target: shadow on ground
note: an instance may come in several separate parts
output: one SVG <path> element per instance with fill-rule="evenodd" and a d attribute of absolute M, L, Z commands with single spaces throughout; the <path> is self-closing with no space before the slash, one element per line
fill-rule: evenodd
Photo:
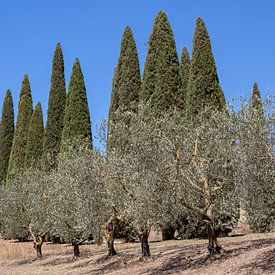
<path fill-rule="evenodd" d="M 174 273 L 178 271 L 183 271 L 189 269 L 197 269 L 211 265 L 213 263 L 219 263 L 224 261 L 230 258 L 237 257 L 246 252 L 250 250 L 255 250 L 267 247 L 275 243 L 275 240 L 269 239 L 264 239 L 260 240 L 256 240 L 233 243 L 237 247 L 233 249 L 229 249 L 225 250 L 223 254 L 212 257 L 206 254 L 205 249 L 206 249 L 205 245 L 192 246 L 188 246 L 181 249 L 183 250 L 174 257 L 172 256 L 168 260 L 163 263 L 161 267 L 151 270 L 150 275 L 163 274 L 169 274 Z M 275 270 L 275 261 L 274 250 L 273 250 L 264 254 L 264 255 L 261 259 L 257 259 L 248 265 L 243 266 L 242 269 L 250 270 L 266 271 L 270 271 Z M 204 248 L 204 251 L 201 250 Z"/>

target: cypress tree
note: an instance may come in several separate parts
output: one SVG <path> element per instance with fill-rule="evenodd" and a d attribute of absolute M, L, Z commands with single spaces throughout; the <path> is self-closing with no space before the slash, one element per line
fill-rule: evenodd
<path fill-rule="evenodd" d="M 225 98 L 219 82 L 216 66 L 214 58 L 211 47 L 210 39 L 204 22 L 201 18 L 198 18 L 196 22 L 196 26 L 193 39 L 193 43 L 192 58 L 190 68 L 190 72 L 188 84 L 187 99 L 187 103 L 188 113 L 193 116 L 200 112 L 205 106 L 211 106 L 219 110 L 223 110 L 226 104 Z"/>
<path fill-rule="evenodd" d="M 151 103 L 150 103 L 157 115 L 159 115 L 164 111 L 172 107 L 177 107 L 178 109 L 182 109 L 183 101 L 183 97 L 181 87 L 181 81 L 178 58 L 174 36 L 167 17 L 163 11 L 160 11 L 155 19 L 152 32 L 150 36 L 148 44 L 149 44 L 142 80 L 142 86 L 140 95 L 140 99 L 142 102 L 146 102 L 150 99 Z"/>
<path fill-rule="evenodd" d="M 53 58 L 52 67 L 51 84 L 49 98 L 48 102 L 47 119 L 44 136 L 43 145 L 43 163 L 46 169 L 50 168 L 50 163 L 48 160 L 48 154 L 55 153 L 55 154 L 59 153 L 62 134 L 64 117 L 65 106 L 66 102 L 66 91 L 64 71 L 64 63 L 62 49 L 59 42 L 56 46 Z"/>
<path fill-rule="evenodd" d="M 43 150 L 43 137 L 44 133 L 43 116 L 42 109 L 40 101 L 36 106 L 33 113 L 31 118 L 30 123 L 28 134 L 28 138 L 27 142 L 25 160 L 25 168 L 29 168 L 31 166 L 40 167 L 41 165 L 41 158 Z"/>
<path fill-rule="evenodd" d="M 78 138 L 87 140 L 88 146 L 92 147 L 92 139 L 90 117 L 88 103 L 85 84 L 84 79 L 79 60 L 77 58 L 74 63 L 68 89 L 68 94 L 65 111 L 64 124 L 63 132 L 62 133 L 61 148 L 64 152 L 67 143 L 75 142 L 75 139 Z"/>
<path fill-rule="evenodd" d="M 16 124 L 12 148 L 10 156 L 7 177 L 8 182 L 16 170 L 24 168 L 26 149 L 29 125 L 32 114 L 33 109 L 32 105 L 32 101 L 31 90 L 29 80 L 27 75 L 25 75 L 22 84 L 19 103 L 18 107 L 18 111 Z"/>
<path fill-rule="evenodd" d="M 139 63 L 137 50 L 136 45 L 131 28 L 127 26 L 124 31 L 121 43 L 120 55 L 118 61 L 115 71 L 113 82 L 111 98 L 111 102 L 109 111 L 108 140 L 108 150 L 115 146 L 116 139 L 116 135 L 112 129 L 111 124 L 116 122 L 116 117 L 115 119 L 116 113 L 119 107 L 123 112 L 130 111 L 136 112 L 138 104 L 138 95 L 140 90 L 141 84 L 141 80 Z M 116 133 L 119 135 L 122 133 Z"/>
<path fill-rule="evenodd" d="M 258 113 L 259 115 L 263 115 L 263 109 L 260 93 L 257 83 L 254 83 L 252 93 L 252 109 Z"/>
<path fill-rule="evenodd" d="M 4 181 L 5 181 L 8 168 L 8 166 L 13 139 L 14 133 L 14 112 L 12 96 L 10 90 L 7 90 L 4 101 L 2 111 L 2 116 L 0 126 L 0 184 Z"/>
<path fill-rule="evenodd" d="M 189 76 L 190 66 L 190 59 L 188 51 L 186 47 L 184 47 L 182 51 L 180 62 L 180 70 L 182 85 L 183 101 L 183 105 L 184 109 L 186 108 L 187 90 Z"/>
<path fill-rule="evenodd" d="M 249 133 L 249 137 L 246 141 L 246 143 L 248 154 L 246 166 L 250 169 L 249 178 L 247 181 L 247 204 L 248 222 L 253 231 L 260 232 L 265 232 L 272 229 L 274 213 L 274 190 L 274 169 L 274 161 L 272 151 L 272 143 L 270 143 L 270 133 L 272 126 L 268 125 L 272 120 L 268 116 L 265 118 L 260 92 L 257 84 L 254 83 L 252 92 L 250 126 Z"/>

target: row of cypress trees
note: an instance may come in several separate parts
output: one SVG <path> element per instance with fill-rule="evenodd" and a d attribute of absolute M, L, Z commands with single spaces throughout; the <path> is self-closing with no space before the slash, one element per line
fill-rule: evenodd
<path fill-rule="evenodd" d="M 117 153 L 122 154 L 127 153 L 127 128 L 130 124 L 127 114 L 128 111 L 137 111 L 139 104 L 148 104 L 156 117 L 160 116 L 165 112 L 171 109 L 176 109 L 182 113 L 183 117 L 189 120 L 193 120 L 206 106 L 222 111 L 226 110 L 226 102 L 224 94 L 220 85 L 215 62 L 211 46 L 210 38 L 204 22 L 201 18 L 197 18 L 196 23 L 193 40 L 193 48 L 191 61 L 187 48 L 183 48 L 180 59 L 178 58 L 175 40 L 173 34 L 170 24 L 166 15 L 163 11 L 160 11 L 155 18 L 153 28 L 148 43 L 148 50 L 142 78 L 141 77 L 137 49 L 133 35 L 130 27 L 126 27 L 122 37 L 120 53 L 117 65 L 114 74 L 108 123 L 108 141 L 107 154 Z M 163 240 L 172 239 L 175 231 L 172 225 L 167 224 L 162 230 L 162 236 Z M 253 102 L 261 102 L 260 94 L 256 83 L 253 88 L 253 94 L 252 98 Z M 123 133 L 120 128 L 116 128 L 117 121 L 122 118 L 121 113 L 125 112 L 124 123 L 125 125 Z"/>
<path fill-rule="evenodd" d="M 14 113 L 12 96 L 10 90 L 7 91 L 3 104 L 1 124 L 0 125 L 0 182 L 4 181 L 8 182 L 16 171 L 34 166 L 48 170 L 54 167 L 53 159 L 61 150 L 65 150 L 66 144 L 75 138 L 80 137 L 86 140 L 92 148 L 92 140 L 90 118 L 88 103 L 84 79 L 79 60 L 75 60 L 72 71 L 68 88 L 68 94 L 66 94 L 65 78 L 64 73 L 64 61 L 61 46 L 58 42 L 55 50 L 52 67 L 51 85 L 48 105 L 46 126 L 44 130 L 42 109 L 40 101 L 33 111 L 33 104 L 30 84 L 27 74 L 23 79 L 17 115 L 16 125 L 14 128 Z"/>
<path fill-rule="evenodd" d="M 142 78 L 141 77 L 139 62 L 136 44 L 130 27 L 126 27 L 122 37 L 120 53 L 113 80 L 110 109 L 109 108 L 108 150 L 116 147 L 115 140 L 111 124 L 116 122 L 116 112 L 119 108 L 124 111 L 137 111 L 139 102 L 149 104 L 157 117 L 172 107 L 180 110 L 183 114 L 192 118 L 203 108 L 208 105 L 221 110 L 225 108 L 226 104 L 224 95 L 219 83 L 214 57 L 212 52 L 210 40 L 205 24 L 201 18 L 197 18 L 193 41 L 193 48 L 191 61 L 187 48 L 183 48 L 180 60 L 177 54 L 176 45 L 172 29 L 165 13 L 161 10 L 155 18 L 153 28 L 148 43 L 148 50 Z M 14 125 L 14 112 L 11 92 L 8 90 L 4 101 L 0 129 L 0 182 L 10 178 L 16 169 L 23 169 L 34 164 L 41 165 L 47 170 L 54 166 L 54 158 L 60 151 L 64 149 L 67 141 L 80 136 L 86 139 L 92 148 L 92 139 L 90 118 L 85 85 L 81 68 L 78 58 L 74 62 L 67 95 L 66 90 L 64 71 L 64 60 L 61 46 L 58 42 L 54 54 L 52 68 L 51 84 L 48 105 L 46 128 L 43 127 L 43 117 L 41 105 L 39 102 L 33 112 L 33 105 L 29 80 L 26 74 L 23 80 L 15 129 Z"/>
<path fill-rule="evenodd" d="M 148 50 L 145 64 L 143 74 L 141 79 L 139 66 L 138 55 L 133 35 L 130 27 L 126 27 L 122 38 L 120 54 L 114 76 L 109 114 L 108 151 L 116 147 L 111 124 L 115 124 L 116 118 L 116 112 L 119 108 L 124 111 L 132 110 L 136 110 L 139 103 L 148 103 L 156 116 L 160 116 L 164 112 L 172 108 L 180 110 L 183 114 L 192 119 L 200 110 L 206 106 L 211 106 L 219 110 L 223 110 L 226 106 L 225 98 L 219 82 L 217 71 L 209 37 L 205 24 L 201 18 L 197 18 L 193 41 L 193 48 L 191 62 L 188 51 L 184 46 L 181 56 L 179 60 L 176 48 L 176 44 L 171 27 L 165 12 L 160 11 L 155 18 L 153 28 L 148 43 Z"/>

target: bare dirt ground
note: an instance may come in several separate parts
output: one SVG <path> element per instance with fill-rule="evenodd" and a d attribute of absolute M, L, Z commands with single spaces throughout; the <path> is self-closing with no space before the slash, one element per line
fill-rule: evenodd
<path fill-rule="evenodd" d="M 81 251 L 82 255 L 78 260 L 73 259 L 72 248 L 70 245 L 59 245 L 47 243 L 43 245 L 44 258 L 40 260 L 35 260 L 35 253 L 31 242 L 27 243 L 18 243 L 14 241 L 10 241 L 0 240 L 0 274 L 21 274 L 69 274 L 73 275 L 78 274 L 128 274 L 132 275 L 141 274 L 275 274 L 275 233 L 267 234 L 251 234 L 239 237 L 233 237 L 221 238 L 220 241 L 225 250 L 223 254 L 214 258 L 210 258 L 207 253 L 207 240 L 187 240 L 177 241 L 155 242 L 150 244 L 152 256 L 147 259 L 140 258 L 140 247 L 138 243 L 132 244 L 116 244 L 118 255 L 110 258 L 106 257 L 106 245 L 89 245 L 81 246 Z"/>

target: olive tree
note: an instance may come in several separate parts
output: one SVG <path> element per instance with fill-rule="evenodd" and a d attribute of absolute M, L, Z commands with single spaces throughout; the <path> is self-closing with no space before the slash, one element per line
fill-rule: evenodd
<path fill-rule="evenodd" d="M 241 108 L 234 114 L 237 117 L 238 133 L 240 143 L 239 146 L 240 157 L 238 163 L 238 174 L 240 180 L 239 191 L 241 195 L 240 199 L 247 212 L 247 219 L 250 226 L 254 231 L 261 232 L 269 231 L 274 227 L 275 221 L 274 200 L 275 202 L 275 174 L 274 170 L 275 164 L 274 154 L 275 144 L 275 126 L 274 97 L 267 95 L 262 105 L 262 103 L 255 109 L 255 100 L 242 100 Z"/>
<path fill-rule="evenodd" d="M 47 175 L 37 169 L 30 168 L 30 169 L 16 173 L 11 181 L 11 185 L 2 187 L 0 198 L 1 209 L 0 212 L 0 220 L 1 234 L 7 238 L 15 238 L 21 240 L 25 239 L 31 236 L 37 254 L 37 258 L 42 258 L 42 246 L 46 235 L 49 231 L 53 222 L 51 215 L 51 207 L 53 207 L 52 201 L 48 195 L 50 187 Z"/>
<path fill-rule="evenodd" d="M 234 170 L 237 165 L 236 160 L 238 149 L 235 145 L 235 125 L 234 121 L 227 112 L 222 113 L 208 109 L 201 113 L 195 122 L 186 121 L 176 110 L 157 118 L 151 117 L 147 107 L 141 107 L 137 115 L 131 113 L 133 123 L 130 129 L 131 133 L 129 139 L 128 145 L 130 149 L 128 154 L 123 156 L 113 153 L 108 159 L 108 168 L 112 198 L 118 212 L 125 218 L 131 221 L 136 229 L 141 242 L 143 256 L 150 256 L 148 241 L 149 232 L 152 226 L 159 228 L 173 217 L 177 218 L 184 213 L 189 213 L 205 224 L 209 240 L 208 250 L 211 254 L 220 253 L 222 249 L 217 240 L 219 233 L 233 227 L 237 219 L 238 200 Z"/>
<path fill-rule="evenodd" d="M 159 209 L 160 197 L 164 195 L 158 188 L 159 181 L 157 176 L 156 165 L 159 156 L 155 152 L 158 145 L 155 141 L 155 137 L 152 131 L 150 120 L 153 114 L 149 111 L 147 115 L 141 115 L 131 112 L 120 112 L 117 109 L 116 116 L 119 117 L 118 121 L 125 121 L 129 120 L 133 121 L 132 125 L 127 128 L 129 134 L 127 141 L 127 154 L 121 154 L 121 149 L 119 146 L 126 146 L 124 141 L 125 123 L 117 123 L 113 126 L 116 133 L 122 133 L 116 135 L 116 150 L 108 151 L 107 167 L 105 179 L 108 192 L 109 199 L 113 208 L 113 217 L 109 222 L 110 233 L 104 235 L 108 235 L 110 249 L 108 255 L 116 254 L 113 245 L 113 239 L 115 235 L 116 228 L 122 223 L 130 223 L 130 225 L 135 231 L 141 243 L 142 255 L 146 257 L 150 255 L 148 239 L 152 226 L 158 227 L 156 216 Z M 141 108 L 139 113 L 148 111 L 145 107 L 143 111 Z"/>
<path fill-rule="evenodd" d="M 100 240 L 103 222 L 108 220 L 108 209 L 106 203 L 104 185 L 102 181 L 102 174 L 104 170 L 105 160 L 99 152 L 90 149 L 86 146 L 81 146 L 82 142 L 78 140 L 76 145 L 71 146 L 63 153 L 59 155 L 57 168 L 50 175 L 50 179 L 52 186 L 49 195 L 53 200 L 55 206 L 52 210 L 52 216 L 55 222 L 51 231 L 65 241 L 72 243 L 74 250 L 74 256 L 77 257 L 80 255 L 79 245 L 92 235 L 96 240 Z"/>

